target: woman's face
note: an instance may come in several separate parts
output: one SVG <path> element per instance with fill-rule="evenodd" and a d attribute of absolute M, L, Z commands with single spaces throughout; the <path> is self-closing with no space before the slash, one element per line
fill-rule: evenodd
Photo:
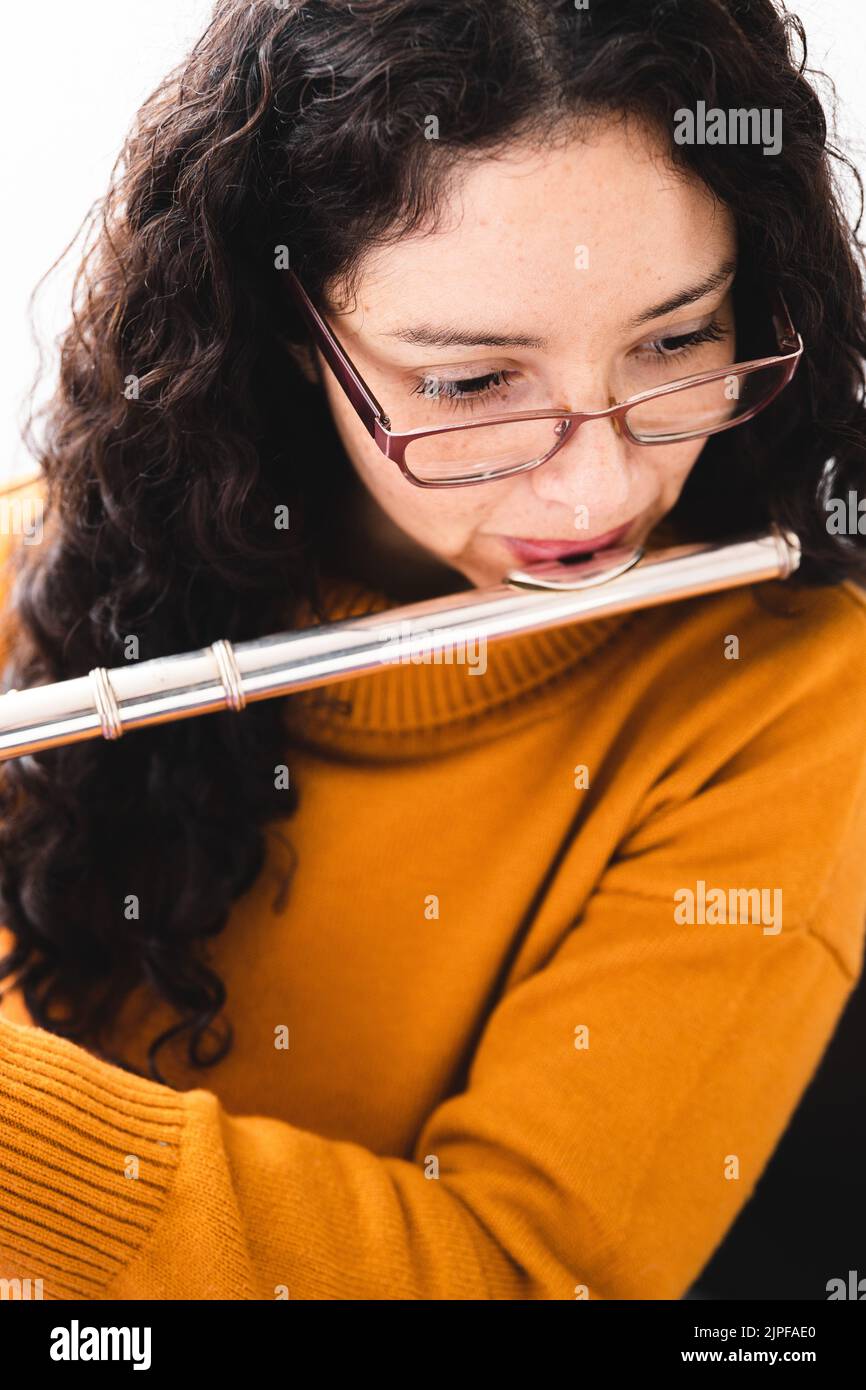
<path fill-rule="evenodd" d="M 445 228 L 432 235 L 413 235 L 364 259 L 357 297 L 347 312 L 330 311 L 329 321 L 396 429 L 480 419 L 496 411 L 543 408 L 594 410 L 657 385 L 731 361 L 733 338 L 731 295 L 736 246 L 733 218 L 702 186 L 668 167 L 663 143 L 632 123 L 607 124 L 589 143 L 579 140 L 547 153 L 516 146 L 509 157 L 471 165 L 448 201 Z M 584 423 L 549 461 L 524 473 L 467 487 L 422 490 L 406 480 L 369 437 L 319 353 L 319 371 L 340 438 L 365 489 L 362 547 L 386 546 L 391 566 L 439 563 L 477 585 L 497 584 L 508 570 L 533 558 L 506 538 L 570 542 L 575 548 L 625 527 L 618 544 L 640 541 L 673 506 L 705 440 L 643 448 L 625 440 L 609 419 Z"/>

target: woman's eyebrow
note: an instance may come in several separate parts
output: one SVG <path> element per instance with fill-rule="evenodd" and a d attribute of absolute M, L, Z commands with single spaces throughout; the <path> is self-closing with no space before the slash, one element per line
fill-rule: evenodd
<path fill-rule="evenodd" d="M 454 346 L 473 347 L 477 346 L 542 348 L 547 346 L 547 340 L 543 338 L 488 332 L 484 330 L 467 330 L 449 326 L 437 327 L 422 323 L 417 325 L 396 330 L 385 335 L 411 344 L 446 348 Z"/>
<path fill-rule="evenodd" d="M 514 347 L 542 349 L 548 347 L 548 340 L 543 338 L 489 331 L 464 329 L 453 326 L 434 326 L 423 322 L 416 325 L 394 330 L 384 335 L 413 345 L 446 348 L 457 346 L 472 347 Z M 736 268 L 736 261 L 730 258 L 702 281 L 679 292 L 630 320 L 628 326 L 634 327 L 694 302 L 723 285 Z"/>
<path fill-rule="evenodd" d="M 628 326 L 635 327 L 701 299 L 706 295 L 722 286 L 736 270 L 736 259 L 730 258 L 703 280 L 661 302 L 630 320 Z"/>

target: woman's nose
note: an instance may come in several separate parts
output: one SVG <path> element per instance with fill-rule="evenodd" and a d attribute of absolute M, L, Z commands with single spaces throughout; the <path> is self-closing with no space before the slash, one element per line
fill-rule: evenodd
<path fill-rule="evenodd" d="M 537 496 L 547 503 L 557 502 L 573 508 L 581 504 L 605 519 L 629 499 L 630 489 L 628 462 L 628 445 L 615 421 L 608 418 L 574 423 L 571 432 L 557 453 L 530 473 L 530 477 Z"/>

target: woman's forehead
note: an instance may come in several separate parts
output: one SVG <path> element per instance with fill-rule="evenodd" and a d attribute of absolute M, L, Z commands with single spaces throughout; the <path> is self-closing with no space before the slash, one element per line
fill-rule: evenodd
<path fill-rule="evenodd" d="M 736 248 L 734 217 L 700 182 L 667 165 L 661 140 L 618 121 L 593 136 L 545 151 L 517 150 L 508 156 L 474 163 L 465 170 L 444 202 L 444 216 L 435 230 L 416 232 L 374 250 L 362 261 L 354 300 L 339 306 L 351 331 L 390 335 L 421 313 L 456 322 L 468 316 L 508 324 L 525 333 L 542 334 L 551 314 L 581 312 L 581 303 L 593 304 L 593 317 L 633 316 L 636 293 L 650 304 L 713 272 Z"/>

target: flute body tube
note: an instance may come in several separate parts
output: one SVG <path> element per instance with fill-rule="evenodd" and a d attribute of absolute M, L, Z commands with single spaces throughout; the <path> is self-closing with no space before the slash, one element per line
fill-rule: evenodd
<path fill-rule="evenodd" d="M 199 650 L 106 669 L 97 667 L 86 676 L 0 695 L 0 760 L 99 737 L 114 739 L 129 730 L 228 709 L 240 711 L 250 702 L 280 696 L 370 673 L 437 647 L 509 637 L 651 606 L 755 582 L 788 577 L 799 565 L 800 547 L 794 534 L 777 528 L 729 541 L 686 545 L 645 553 L 640 547 L 605 551 L 573 563 L 559 561 L 510 572 L 499 586 L 472 589 L 397 608 L 234 644 L 222 640 Z"/>

